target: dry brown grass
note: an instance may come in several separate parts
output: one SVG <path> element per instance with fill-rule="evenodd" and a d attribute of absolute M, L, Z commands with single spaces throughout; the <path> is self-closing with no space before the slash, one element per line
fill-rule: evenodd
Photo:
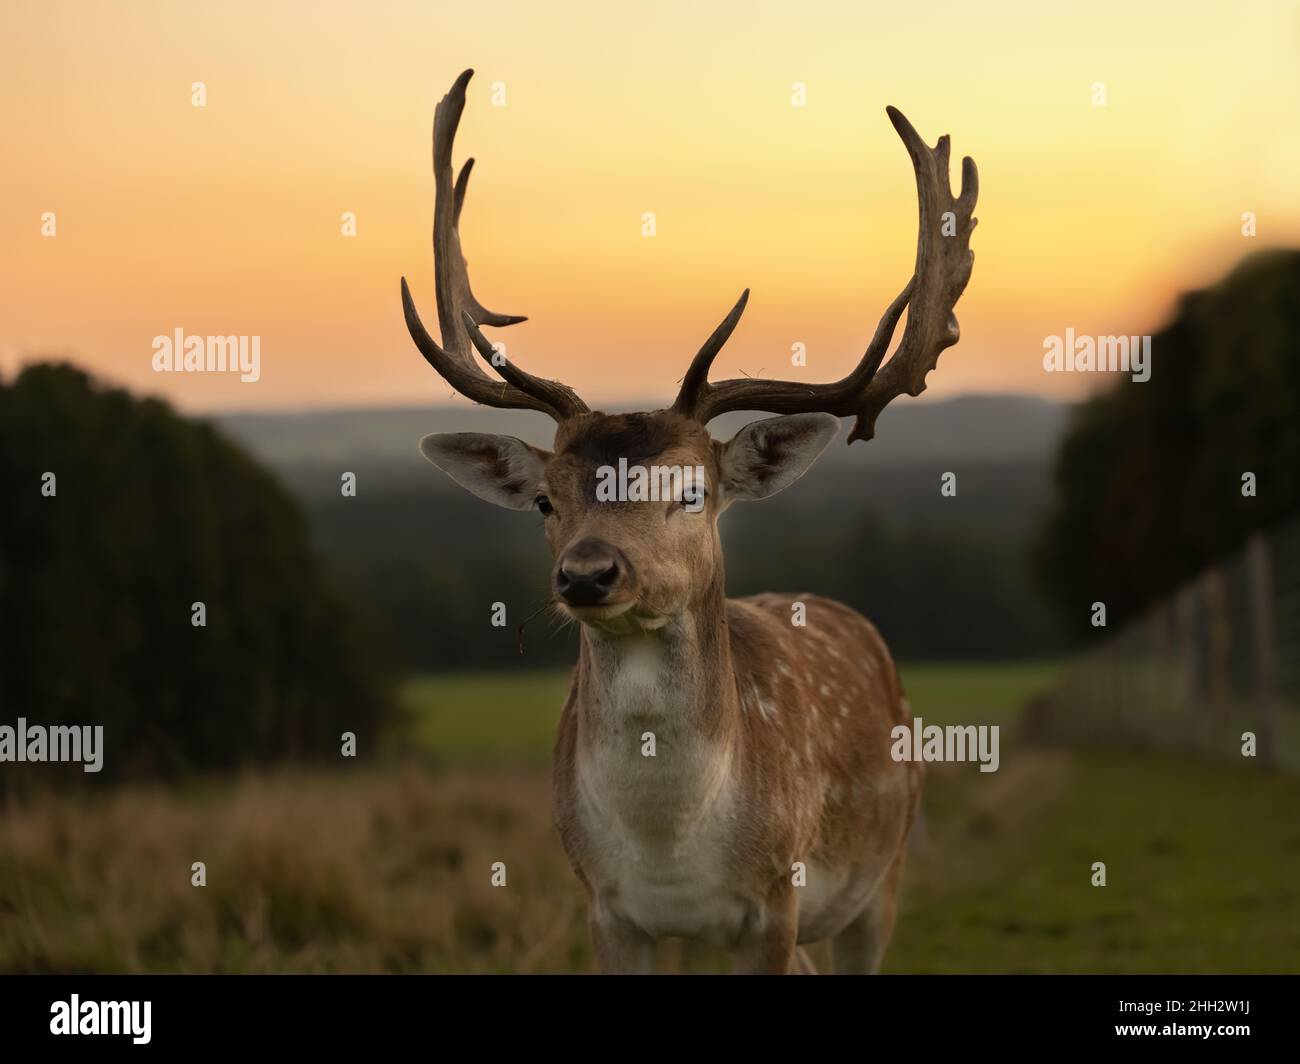
<path fill-rule="evenodd" d="M 590 972 L 585 902 L 551 825 L 549 773 L 537 768 L 439 770 L 413 764 L 344 772 L 285 772 L 175 790 L 130 786 L 98 796 L 49 793 L 10 803 L 0 814 L 0 970 L 28 972 Z M 1021 759 L 989 786 L 972 788 L 973 773 L 944 765 L 931 772 L 926 829 L 910 856 L 904 906 L 914 892 L 929 893 L 946 882 L 987 879 L 987 862 L 976 859 L 988 843 L 1023 840 L 1065 775 L 1065 758 L 1039 754 Z M 667 943 L 660 949 L 663 970 L 718 971 L 728 967 L 724 954 Z M 191 863 L 206 862 L 207 886 L 191 886 Z M 507 886 L 491 886 L 492 864 L 506 863 Z M 819 945 L 811 951 L 820 968 L 829 964 L 829 950 Z"/>
<path fill-rule="evenodd" d="M 97 800 L 51 795 L 8 805 L 0 819 L 0 969 L 9 971 L 362 972 L 521 972 L 586 970 L 589 962 L 581 895 L 551 827 L 549 785 L 545 772 L 443 773 L 407 767 L 352 776 L 294 773 L 252 777 L 183 798 L 152 788 L 124 789 Z M 207 862 L 207 887 L 191 886 L 193 861 Z M 491 886 L 491 865 L 506 863 L 507 886 Z"/>

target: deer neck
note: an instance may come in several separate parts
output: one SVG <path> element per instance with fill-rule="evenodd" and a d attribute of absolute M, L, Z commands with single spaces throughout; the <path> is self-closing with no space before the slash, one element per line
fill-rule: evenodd
<path fill-rule="evenodd" d="M 688 609 L 656 630 L 622 634 L 584 627 L 576 677 L 578 721 L 578 758 L 590 768 L 589 782 L 599 789 L 602 776 L 610 784 L 644 775 L 655 796 L 644 813 L 656 821 L 661 815 L 671 822 L 717 798 L 731 769 L 739 721 L 733 666 L 726 623 L 726 601 L 721 571 L 714 582 Z M 655 756 L 647 755 L 647 733 L 653 736 Z"/>
<path fill-rule="evenodd" d="M 733 666 L 726 626 L 726 600 L 720 575 L 685 611 L 655 630 L 614 631 L 583 627 L 578 667 L 578 693 L 585 721 L 600 729 L 651 722 L 713 735 L 724 730 L 729 713 L 736 708 Z"/>

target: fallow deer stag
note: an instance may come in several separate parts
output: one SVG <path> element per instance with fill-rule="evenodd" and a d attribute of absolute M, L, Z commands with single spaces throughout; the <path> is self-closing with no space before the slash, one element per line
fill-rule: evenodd
<path fill-rule="evenodd" d="M 919 201 L 919 233 L 914 275 L 886 311 L 857 367 L 835 383 L 813 384 L 746 378 L 709 383 L 710 366 L 741 318 L 747 290 L 694 357 L 671 408 L 614 416 L 591 410 L 567 385 L 532 375 L 496 353 L 479 328 L 525 320 L 486 310 L 472 295 L 458 230 L 472 159 L 453 181 L 452 148 L 472 71 L 465 71 L 436 108 L 432 140 L 436 195 L 433 234 L 440 343 L 422 325 L 404 278 L 401 290 L 405 320 L 416 345 L 430 365 L 461 394 L 485 406 L 542 410 L 558 423 L 552 452 L 510 437 L 475 433 L 435 434 L 421 440 L 422 454 L 475 496 L 513 510 L 540 510 L 555 563 L 552 580 L 557 609 L 581 624 L 579 658 L 560 723 L 554 757 L 554 819 L 571 862 L 586 891 L 597 964 L 605 972 L 652 971 L 657 939 L 709 940 L 731 950 L 736 971 L 780 973 L 812 970 L 801 945 L 831 937 L 836 971 L 875 972 L 892 933 L 907 836 L 919 804 L 924 767 L 890 759 L 890 729 L 911 717 L 894 663 L 876 628 L 857 612 L 823 597 L 774 594 L 727 600 L 717 519 L 732 502 L 768 498 L 801 476 L 838 431 L 839 417 L 857 417 L 848 441 L 871 439 L 878 413 L 898 394 L 919 395 L 941 352 L 959 340 L 953 309 L 971 274 L 977 175 L 972 159 L 964 158 L 961 193 L 950 193 L 948 137 L 929 148 L 900 111 L 886 109 L 913 162 Z M 705 484 L 657 501 L 599 501 L 594 490 L 600 468 L 627 464 L 705 470 Z M 728 410 L 782 414 L 750 423 L 725 444 L 711 439 L 706 424 Z M 893 358 L 881 365 L 905 306 L 908 320 Z"/>

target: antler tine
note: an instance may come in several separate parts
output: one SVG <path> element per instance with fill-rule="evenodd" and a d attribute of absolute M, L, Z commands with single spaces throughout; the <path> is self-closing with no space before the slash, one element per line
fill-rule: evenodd
<path fill-rule="evenodd" d="M 962 193 L 954 200 L 948 181 L 949 137 L 941 137 L 933 149 L 928 148 L 907 119 L 894 107 L 886 109 L 913 162 L 918 191 L 919 225 L 915 271 L 910 281 L 887 308 L 861 360 L 849 375 L 833 383 L 816 384 L 749 378 L 727 380 L 709 385 L 706 372 L 717 352 L 709 346 L 720 333 L 723 341 L 732 329 L 721 326 L 690 366 L 674 408 L 704 423 L 728 410 L 758 410 L 781 414 L 822 411 L 840 416 L 857 415 L 849 441 L 872 438 L 877 414 L 898 394 L 919 395 L 941 352 L 958 341 L 959 328 L 952 309 L 968 283 L 974 258 L 968 243 L 976 221 L 972 214 L 979 192 L 975 163 L 968 157 L 963 160 Z M 896 353 L 885 365 L 881 365 L 905 306 L 909 317 Z"/>
<path fill-rule="evenodd" d="M 543 401 L 562 418 L 572 417 L 589 411 L 587 405 L 567 386 L 559 382 L 537 377 L 515 366 L 498 353 L 469 314 L 465 313 L 462 318 L 474 346 L 485 361 L 495 368 L 507 382 L 526 394 Z"/>
<path fill-rule="evenodd" d="M 404 316 L 412 339 L 430 365 L 458 391 L 474 401 L 494 407 L 535 409 L 560 420 L 588 410 L 584 403 L 567 386 L 527 374 L 512 367 L 497 381 L 483 371 L 467 342 L 467 328 L 482 325 L 504 326 L 524 321 L 525 317 L 488 311 L 473 295 L 460 240 L 458 225 L 474 160 L 467 160 L 453 184 L 452 148 L 465 103 L 465 89 L 474 71 L 466 70 L 460 75 L 435 109 L 433 136 L 433 165 L 435 180 L 435 202 L 433 236 L 437 307 L 442 343 L 438 344 L 426 330 L 413 303 L 405 277 L 401 283 Z M 502 371 L 491 358 L 488 363 Z"/>
<path fill-rule="evenodd" d="M 750 291 L 747 287 L 724 320 L 718 325 L 694 358 L 683 379 L 679 394 L 672 408 L 676 412 L 690 414 L 694 409 L 703 391 L 708 388 L 707 377 L 713 361 L 733 332 L 747 304 Z"/>

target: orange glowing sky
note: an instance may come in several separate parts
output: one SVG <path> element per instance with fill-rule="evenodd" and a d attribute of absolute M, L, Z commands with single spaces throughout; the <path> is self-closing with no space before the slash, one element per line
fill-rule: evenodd
<path fill-rule="evenodd" d="M 476 67 L 456 157 L 479 159 L 462 228 L 477 293 L 487 306 L 532 320 L 494 335 L 526 369 L 565 380 L 593 401 L 669 400 L 688 359 L 746 285 L 754 289 L 745 319 L 715 367 L 715 377 L 748 372 L 831 380 L 852 365 L 913 265 L 916 206 L 911 166 L 883 111 L 897 104 L 929 141 L 951 132 L 955 157 L 974 155 L 982 174 L 974 278 L 957 310 L 964 336 L 931 378 L 931 394 L 1002 390 L 1075 397 L 1099 380 L 1042 371 L 1045 335 L 1153 332 L 1179 292 L 1214 279 L 1250 250 L 1300 243 L 1299 8 L 1295 2 L 1066 3 L 522 3 L 9 3 L 0 60 L 0 240 L 0 372 L 38 356 L 65 352 L 111 381 L 170 398 L 185 410 L 444 403 L 449 391 L 415 352 L 402 323 L 397 280 L 405 273 L 432 327 L 430 124 L 434 105 L 462 67 Z M 151 339 L 180 327 L 189 333 L 260 335 L 262 380 L 152 372 Z M 1256 212 L 1259 237 L 1241 236 L 1241 212 Z M 657 236 L 641 236 L 641 212 L 656 212 Z M 789 366 L 793 343 L 807 345 L 807 368 Z M 191 83 L 206 83 L 207 107 L 191 106 Z M 356 212 L 357 236 L 341 236 L 342 212 Z M 792 83 L 806 84 L 807 107 L 791 106 Z M 45 211 L 57 215 L 57 237 L 40 235 Z M 492 83 L 505 84 L 506 106 L 491 105 Z M 1106 107 L 1092 106 L 1095 82 L 1105 83 Z"/>

